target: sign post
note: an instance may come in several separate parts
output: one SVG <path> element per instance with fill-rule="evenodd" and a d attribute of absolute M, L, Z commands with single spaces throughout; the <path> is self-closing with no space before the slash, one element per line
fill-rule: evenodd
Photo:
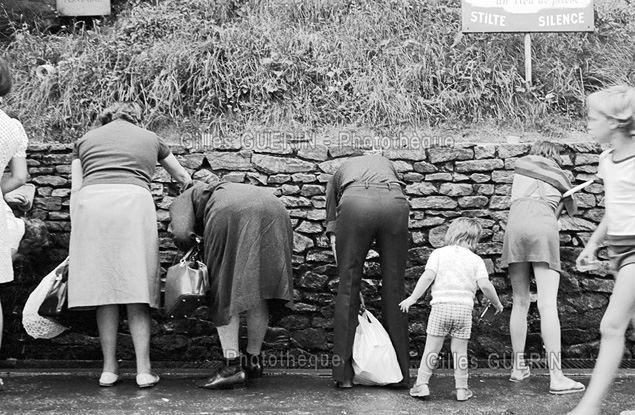
<path fill-rule="evenodd" d="M 524 39 L 525 57 L 525 80 L 527 88 L 531 87 L 532 77 L 532 72 L 531 49 L 531 38 L 529 33 L 525 33 Z"/>

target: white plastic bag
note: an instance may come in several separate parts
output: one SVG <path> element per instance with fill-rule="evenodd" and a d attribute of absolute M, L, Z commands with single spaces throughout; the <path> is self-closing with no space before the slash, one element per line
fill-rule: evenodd
<path fill-rule="evenodd" d="M 27 300 L 24 307 L 22 319 L 22 324 L 26 332 L 34 338 L 38 338 L 49 339 L 58 336 L 68 328 L 41 316 L 37 313 L 40 307 L 56 278 L 56 270 L 64 265 L 68 261 L 68 257 L 52 271 L 44 277 L 35 289 L 30 295 Z"/>
<path fill-rule="evenodd" d="M 365 309 L 358 317 L 359 324 L 356 330 L 353 348 L 353 361 L 352 365 L 355 373 L 352 383 L 367 385 L 385 385 L 400 382 L 403 378 L 394 348 L 388 334 L 382 325 L 369 311 Z"/>

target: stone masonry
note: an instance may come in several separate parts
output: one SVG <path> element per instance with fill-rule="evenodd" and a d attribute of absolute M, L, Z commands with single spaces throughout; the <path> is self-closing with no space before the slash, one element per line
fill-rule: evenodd
<path fill-rule="evenodd" d="M 319 145 L 257 149 L 234 144 L 206 150 L 173 146 L 172 151 L 195 179 L 239 182 L 268 187 L 286 204 L 294 229 L 294 274 L 296 307 L 294 311 L 274 310 L 264 352 L 274 357 L 282 353 L 295 359 L 329 355 L 332 346 L 333 308 L 338 282 L 334 263 L 324 231 L 326 183 L 343 160 L 364 152 L 356 147 L 329 147 Z M 478 322 L 474 324 L 469 353 L 476 359 L 503 358 L 511 356 L 508 321 L 511 308 L 511 288 L 504 269 L 500 269 L 500 256 L 510 197 L 510 190 L 515 160 L 528 153 L 529 144 L 500 144 L 496 145 L 461 145 L 413 150 L 385 150 L 384 155 L 391 159 L 407 184 L 406 192 L 411 204 L 409 257 L 406 277 L 408 293 L 412 291 L 431 251 L 441 246 L 449 222 L 458 215 L 478 218 L 485 231 L 477 252 L 484 258 L 492 280 L 506 308 L 504 314 L 490 323 Z M 38 281 L 67 255 L 70 227 L 69 212 L 71 145 L 38 144 L 29 146 L 30 181 L 38 186 L 34 206 L 29 215 L 46 221 L 53 242 L 46 251 L 16 267 L 16 280 L 1 291 L 5 315 L 5 338 L 0 358 L 79 360 L 101 360 L 99 341 L 93 327 L 76 327 L 52 340 L 32 340 L 19 325 L 21 308 Z M 564 356 L 570 358 L 593 358 L 597 353 L 600 338 L 599 327 L 614 282 L 605 265 L 597 272 L 580 273 L 575 270 L 575 258 L 603 215 L 603 187 L 595 183 L 577 195 L 580 213 L 575 219 L 564 215 L 560 221 L 563 270 L 559 296 L 559 305 Z M 213 325 L 206 319 L 203 307 L 193 319 L 169 320 L 158 311 L 153 313 L 152 360 L 199 363 L 221 358 L 221 350 Z M 177 193 L 177 187 L 164 170 L 159 168 L 153 180 L 151 192 L 156 202 L 162 265 L 165 270 L 179 256 L 167 230 L 169 222 L 168 207 Z M 562 145 L 563 164 L 575 184 L 595 176 L 600 147 L 588 142 Z M 417 360 L 423 350 L 429 305 L 429 296 L 412 308 L 409 316 L 411 356 Z M 368 307 L 378 316 L 381 277 L 376 253 L 372 250 L 366 263 L 363 291 Z M 527 353 L 542 353 L 539 316 L 535 304 L 530 309 Z M 124 313 L 120 333 L 120 357 L 125 360 L 134 356 Z M 635 352 L 635 335 L 628 331 L 626 358 Z"/>

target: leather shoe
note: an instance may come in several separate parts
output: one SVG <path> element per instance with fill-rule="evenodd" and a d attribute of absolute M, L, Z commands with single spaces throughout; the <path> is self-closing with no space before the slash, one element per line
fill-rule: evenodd
<path fill-rule="evenodd" d="M 262 378 L 263 372 L 262 360 L 261 355 L 254 355 L 247 353 L 244 354 L 242 363 L 243 363 L 242 367 L 246 374 L 249 379 L 257 379 Z"/>
<path fill-rule="evenodd" d="M 231 389 L 244 387 L 247 376 L 244 370 L 239 366 L 222 366 L 214 376 L 206 380 L 195 383 L 197 387 L 207 389 Z"/>

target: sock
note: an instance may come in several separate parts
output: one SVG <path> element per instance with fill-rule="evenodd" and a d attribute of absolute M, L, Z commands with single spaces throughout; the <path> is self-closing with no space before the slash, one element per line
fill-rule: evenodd
<path fill-rule="evenodd" d="M 424 384 L 428 384 L 430 379 L 432 375 L 432 372 L 427 372 L 421 371 L 420 370 L 419 375 L 415 383 L 417 385 Z"/>
<path fill-rule="evenodd" d="M 456 375 L 455 373 L 455 388 L 458 389 L 467 389 L 468 387 L 468 375 L 460 376 L 462 375 Z"/>

